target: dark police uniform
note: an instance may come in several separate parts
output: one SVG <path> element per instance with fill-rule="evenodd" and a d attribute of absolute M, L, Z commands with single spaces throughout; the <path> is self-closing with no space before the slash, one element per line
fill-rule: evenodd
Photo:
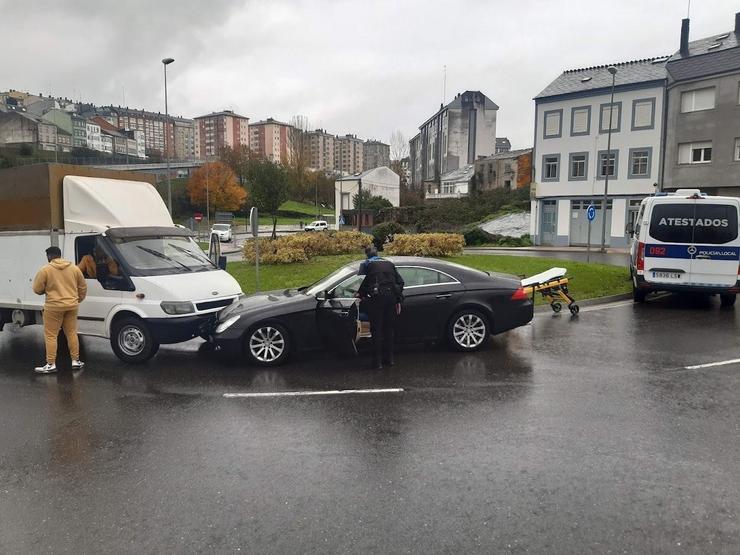
<path fill-rule="evenodd" d="M 381 368 L 381 355 L 383 364 L 393 365 L 393 348 L 395 325 L 397 316 L 396 305 L 403 301 L 403 291 L 404 283 L 393 262 L 373 256 L 362 264 L 360 272 L 366 275 L 359 289 L 358 293 L 369 316 L 371 328 L 373 353 L 373 368 Z"/>

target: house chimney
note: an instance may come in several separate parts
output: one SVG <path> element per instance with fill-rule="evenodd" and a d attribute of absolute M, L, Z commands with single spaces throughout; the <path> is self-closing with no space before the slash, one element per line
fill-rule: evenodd
<path fill-rule="evenodd" d="M 682 20 L 681 32 L 680 45 L 680 52 L 682 56 L 688 56 L 689 52 L 688 43 L 689 45 L 689 24 L 690 20 L 687 18 Z"/>
<path fill-rule="evenodd" d="M 735 16 L 735 25 L 734 32 L 739 35 L 740 35 L 740 12 L 737 12 Z"/>

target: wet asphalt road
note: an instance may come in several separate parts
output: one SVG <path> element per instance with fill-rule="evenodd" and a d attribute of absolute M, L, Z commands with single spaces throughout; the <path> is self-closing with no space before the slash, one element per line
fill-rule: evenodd
<path fill-rule="evenodd" d="M 355 366 L 356 361 L 317 354 L 278 370 L 255 370 L 198 351 L 198 343 L 163 349 L 153 362 L 135 369 L 118 363 L 103 340 L 83 339 L 88 368 L 74 376 L 69 369 L 52 376 L 34 376 L 29 367 L 40 360 L 42 344 L 39 328 L 0 333 L 0 553 L 207 552 L 230 553 L 647 553 L 737 553 L 740 542 L 740 364 L 686 371 L 685 366 L 739 358 L 740 309 L 720 310 L 719 303 L 667 297 L 641 307 L 627 303 L 582 309 L 581 316 L 538 314 L 532 324 L 494 339 L 482 353 L 462 355 L 431 346 L 401 348 L 396 367 L 375 374 Z M 404 392 L 329 396 L 264 398 L 224 398 L 223 393 L 326 390 L 350 388 L 403 388 Z"/>

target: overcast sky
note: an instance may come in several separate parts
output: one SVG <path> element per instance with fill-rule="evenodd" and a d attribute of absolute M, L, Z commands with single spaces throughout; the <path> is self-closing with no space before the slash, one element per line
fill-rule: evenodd
<path fill-rule="evenodd" d="M 314 127 L 388 141 L 392 131 L 399 128 L 408 139 L 416 133 L 419 125 L 439 108 L 443 93 L 443 65 L 447 66 L 446 100 L 465 90 L 480 90 L 499 105 L 497 136 L 509 136 L 515 148 L 531 146 L 534 104 L 532 98 L 563 70 L 669 54 L 678 49 L 681 19 L 686 16 L 688 0 L 517 0 L 116 0 L 19 1 L 0 0 L 0 90 L 19 89 L 93 102 L 164 111 L 161 58 L 172 57 L 177 61 L 168 68 L 170 113 L 192 117 L 223 108 L 232 109 L 256 121 L 269 116 L 288 121 L 293 115 L 304 115 Z M 732 30 L 738 0 L 694 0 L 691 10 L 691 39 L 695 39 Z"/>

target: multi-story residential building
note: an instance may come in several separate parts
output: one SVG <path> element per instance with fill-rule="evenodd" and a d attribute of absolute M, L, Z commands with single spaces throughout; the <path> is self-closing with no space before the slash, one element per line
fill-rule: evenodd
<path fill-rule="evenodd" d="M 71 117 L 72 123 L 72 139 L 74 148 L 87 148 L 87 130 L 86 119 L 73 113 Z"/>
<path fill-rule="evenodd" d="M 524 187 L 530 184 L 532 171 L 532 148 L 497 153 L 490 157 L 482 158 L 475 161 L 476 186 L 481 190 L 489 190 L 499 188 L 510 190 Z"/>
<path fill-rule="evenodd" d="M 600 245 L 602 234 L 602 220 L 606 218 L 606 245 L 623 248 L 628 242 L 626 227 L 634 218 L 642 198 L 655 192 L 656 184 L 660 182 L 661 124 L 664 102 L 667 56 L 615 64 L 614 102 L 610 103 L 612 76 L 607 65 L 565 71 L 535 97 L 535 142 L 533 154 L 534 169 L 531 232 L 535 244 L 566 245 L 584 245 L 587 241 L 588 228 L 587 209 L 590 203 L 596 208 L 596 217 L 591 226 L 591 243 Z M 607 174 L 608 178 L 608 206 L 602 206 Z M 611 127 L 611 148 L 607 149 Z"/>
<path fill-rule="evenodd" d="M 38 135 L 38 142 L 39 146 L 42 150 L 53 151 L 57 151 L 57 126 L 52 123 L 46 122 L 37 117 Z"/>
<path fill-rule="evenodd" d="M 103 141 L 100 126 L 92 121 L 88 120 L 86 123 L 86 132 L 87 148 L 103 152 Z"/>
<path fill-rule="evenodd" d="M 489 156 L 495 153 L 496 123 L 497 105 L 479 91 L 466 91 L 458 95 L 448 104 L 442 107 L 419 127 L 420 133 L 410 141 L 412 184 L 419 187 L 426 183 L 430 192 L 432 184 L 440 185 L 442 175 L 472 163 L 481 156 Z"/>
<path fill-rule="evenodd" d="M 511 143 L 507 137 L 497 137 L 495 145 L 495 154 L 511 151 Z"/>
<path fill-rule="evenodd" d="M 363 171 L 364 149 L 364 143 L 354 135 L 348 134 L 342 136 L 336 136 L 334 140 L 334 170 L 343 175 L 360 173 Z"/>
<path fill-rule="evenodd" d="M 445 199 L 467 197 L 471 191 L 470 185 L 475 172 L 475 166 L 472 164 L 467 164 L 456 169 L 448 171 L 440 176 L 439 183 L 429 181 L 426 185 L 425 198 L 429 200 Z"/>
<path fill-rule="evenodd" d="M 304 132 L 303 143 L 304 155 L 308 162 L 308 167 L 317 171 L 334 172 L 335 154 L 335 137 L 322 129 L 318 129 L 314 131 Z"/>
<path fill-rule="evenodd" d="M 174 132 L 174 158 L 177 160 L 192 160 L 196 158 L 196 139 L 195 124 L 194 120 L 178 117 L 173 118 Z"/>
<path fill-rule="evenodd" d="M 119 130 L 126 138 L 126 154 L 130 157 L 136 157 L 142 159 L 146 158 L 145 136 L 143 131 L 135 130 Z"/>
<path fill-rule="evenodd" d="M 35 117 L 30 116 L 24 112 L 13 109 L 9 111 L 0 111 L 0 144 L 4 145 L 19 144 L 25 143 L 30 144 L 36 144 L 39 138 L 38 131 L 38 123 Z"/>
<path fill-rule="evenodd" d="M 196 150 L 201 158 L 216 157 L 226 147 L 237 149 L 242 146 L 249 146 L 249 119 L 230 110 L 225 110 L 220 112 L 216 112 L 195 118 L 196 126 L 196 137 L 197 145 Z"/>
<path fill-rule="evenodd" d="M 71 152 L 73 140 L 72 134 L 71 134 L 64 129 L 57 127 L 57 147 L 59 151 L 67 153 Z"/>
<path fill-rule="evenodd" d="M 90 121 L 100 126 L 101 132 L 101 136 L 103 143 L 103 152 L 111 154 L 121 155 L 126 156 L 128 149 L 126 135 L 119 130 L 107 120 L 99 116 L 97 116 Z"/>
<path fill-rule="evenodd" d="M 293 136 L 296 131 L 294 127 L 286 123 L 281 122 L 271 118 L 258 122 L 249 124 L 249 128 L 250 140 L 249 144 L 251 151 L 262 157 L 277 163 L 287 164 L 291 161 L 293 145 Z"/>
<path fill-rule="evenodd" d="M 363 145 L 363 171 L 369 170 L 377 167 L 390 166 L 390 145 L 384 143 L 376 140 L 367 140 Z"/>
<path fill-rule="evenodd" d="M 680 40 L 680 50 L 667 61 L 667 99 L 663 189 L 670 190 L 680 188 L 698 188 L 709 194 L 740 196 L 740 13 L 736 13 L 734 30 L 689 42 L 689 19 L 683 19 Z"/>

